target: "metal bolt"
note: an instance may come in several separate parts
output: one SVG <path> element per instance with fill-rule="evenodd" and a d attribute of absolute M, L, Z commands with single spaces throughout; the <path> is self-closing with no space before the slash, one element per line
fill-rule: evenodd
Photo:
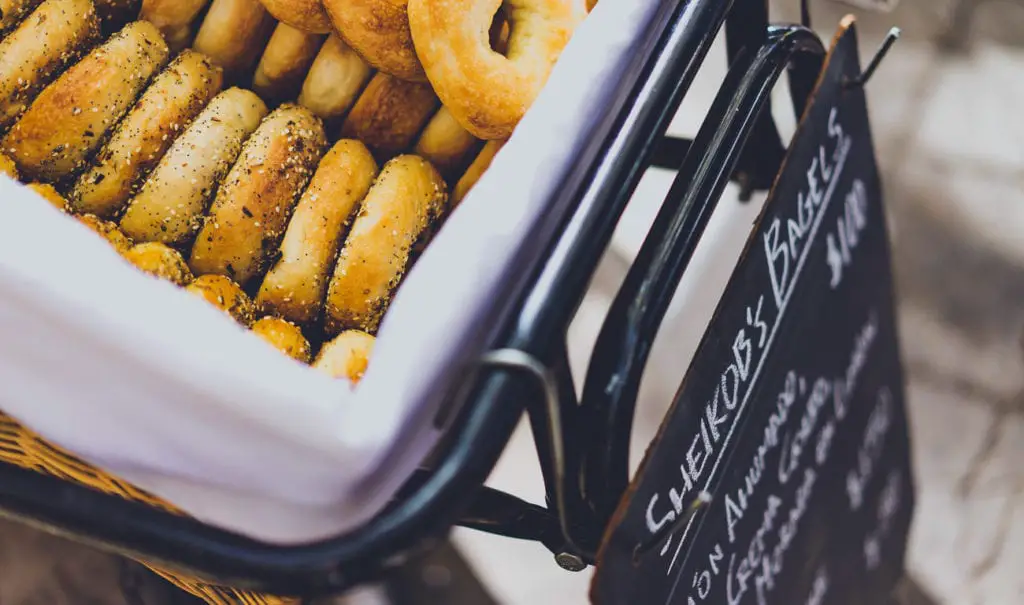
<path fill-rule="evenodd" d="M 579 572 L 584 570 L 589 566 L 578 556 L 571 553 L 560 553 L 555 556 L 556 563 L 562 568 L 568 571 L 575 572 Z"/>

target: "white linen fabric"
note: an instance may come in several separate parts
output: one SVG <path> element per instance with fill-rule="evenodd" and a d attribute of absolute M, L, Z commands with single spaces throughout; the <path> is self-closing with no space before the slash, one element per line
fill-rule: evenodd
<path fill-rule="evenodd" d="M 438 436 L 426 421 L 439 402 L 437 390 L 458 360 L 474 353 L 465 349 L 468 334 L 479 329 L 513 268 L 512 257 L 544 214 L 547 203 L 595 125 L 594 109 L 605 103 L 660 3 L 655 0 L 604 0 L 580 26 L 541 95 L 485 176 L 452 216 L 409 275 L 382 326 L 372 362 L 359 388 L 328 378 L 279 354 L 216 310 L 182 290 L 134 270 L 97 236 L 11 180 L 0 180 L 0 408 L 48 440 L 170 502 L 202 521 L 267 543 L 292 544 L 332 537 L 355 527 L 377 513 L 422 460 Z"/>

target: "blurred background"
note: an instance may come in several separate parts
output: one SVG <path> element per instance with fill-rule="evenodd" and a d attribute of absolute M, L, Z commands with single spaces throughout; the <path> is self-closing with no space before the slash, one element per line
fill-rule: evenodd
<path fill-rule="evenodd" d="M 868 85 L 869 108 L 892 230 L 903 355 L 907 373 L 912 435 L 919 494 L 908 563 L 910 573 L 935 603 L 954 605 L 1020 605 L 1024 599 L 1024 289 L 1024 0 L 903 0 L 892 14 L 871 13 L 829 0 L 811 0 L 812 24 L 827 44 L 842 16 L 851 12 L 859 17 L 862 62 L 873 54 L 892 25 L 904 33 Z M 730 189 L 714 218 L 663 328 L 644 382 L 634 444 L 635 465 L 673 396 L 758 211 L 757 197 L 752 204 L 739 204 Z M 590 573 L 571 574 L 560 570 L 544 547 L 458 530 L 455 541 L 499 603 L 539 605 L 586 604 Z M 672 173 L 652 170 L 642 182 L 573 330 L 571 345 L 575 369 L 581 373 L 605 310 L 671 183 Z M 540 504 L 544 499 L 529 429 L 523 426 L 490 482 Z M 694 135 L 725 73 L 725 49 L 720 39 L 672 126 L 673 135 Z M 772 0 L 773 20 L 799 22 L 798 0 Z M 782 99 L 775 112 L 781 130 L 792 132 L 794 121 Z"/>

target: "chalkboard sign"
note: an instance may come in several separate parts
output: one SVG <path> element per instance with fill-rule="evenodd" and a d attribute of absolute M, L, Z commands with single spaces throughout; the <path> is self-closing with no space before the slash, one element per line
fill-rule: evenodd
<path fill-rule="evenodd" d="M 914 503 L 902 373 L 896 331 L 889 245 L 878 174 L 863 89 L 847 85 L 860 74 L 856 35 L 850 18 L 837 36 L 767 205 L 721 300 L 673 406 L 616 515 L 598 557 L 591 598 L 600 605 L 846 605 L 883 604 L 902 575 L 905 545 Z M 635 548 L 673 526 L 703 491 L 712 498 L 694 517 L 645 553 Z"/>

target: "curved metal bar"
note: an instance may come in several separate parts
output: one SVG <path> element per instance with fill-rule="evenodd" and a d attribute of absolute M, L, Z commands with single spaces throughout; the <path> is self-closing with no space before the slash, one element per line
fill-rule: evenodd
<path fill-rule="evenodd" d="M 454 440 L 437 458 L 428 477 L 374 519 L 346 535 L 313 544 L 287 548 L 260 543 L 137 503 L 93 491 L 83 486 L 8 465 L 0 465 L 0 513 L 107 550 L 238 588 L 305 596 L 336 592 L 376 578 L 382 571 L 400 564 L 412 550 L 429 547 L 441 539 L 465 509 L 496 463 L 523 412 L 523 402 L 538 395 L 534 386 L 504 370 L 490 370 L 479 378 L 461 410 Z M 661 137 L 723 23 L 732 0 L 676 0 L 664 3 L 609 106 L 601 109 L 600 123 L 590 144 L 580 152 L 578 165 L 566 177 L 556 199 L 552 200 L 551 220 L 538 230 L 538 243 L 520 281 L 510 285 L 507 320 L 495 322 L 494 348 L 516 348 L 540 360 L 552 359 L 583 296 L 615 226 L 652 153 L 654 141 Z M 574 519 L 575 510 L 562 510 L 568 519 Z"/>
<path fill-rule="evenodd" d="M 770 28 L 767 43 L 745 60 L 739 61 L 730 71 L 670 191 L 609 312 L 596 343 L 582 399 L 591 432 L 590 447 L 584 459 L 584 489 L 587 500 L 598 503 L 600 516 L 607 520 L 628 486 L 629 444 L 640 381 L 655 338 L 673 296 L 760 112 L 767 106 L 773 86 L 795 55 L 806 53 L 822 56 L 825 51 L 817 36 L 806 28 L 794 26 L 785 28 Z"/>

